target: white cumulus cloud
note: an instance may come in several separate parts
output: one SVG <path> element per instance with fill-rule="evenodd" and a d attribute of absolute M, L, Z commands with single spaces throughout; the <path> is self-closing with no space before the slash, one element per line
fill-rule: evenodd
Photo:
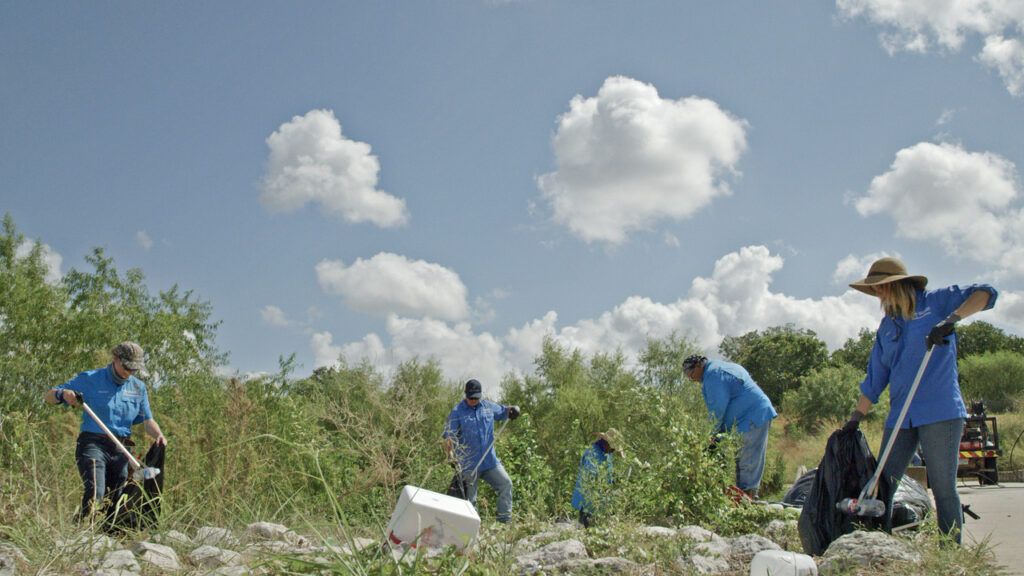
<path fill-rule="evenodd" d="M 1005 38 L 1000 35 L 988 37 L 982 51 L 978 56 L 978 61 L 985 65 L 997 70 L 1011 94 L 1018 97 L 1024 95 L 1024 43 L 1018 38 Z"/>
<path fill-rule="evenodd" d="M 288 319 L 285 313 L 278 306 L 268 305 L 261 310 L 261 319 L 268 324 L 279 327 L 291 327 L 294 323 Z"/>
<path fill-rule="evenodd" d="M 872 263 L 879 259 L 886 257 L 894 257 L 899 258 L 899 254 L 890 254 L 883 252 L 881 253 L 875 253 L 863 256 L 858 256 L 851 254 L 841 259 L 837 264 L 833 273 L 832 282 L 838 284 L 848 284 L 864 278 Z"/>
<path fill-rule="evenodd" d="M 552 337 L 562 345 L 588 353 L 622 351 L 633 365 L 649 338 L 664 338 L 673 333 L 692 338 L 710 354 L 715 354 L 722 338 L 789 323 L 813 330 L 833 350 L 864 328 L 876 328 L 880 319 L 877 301 L 849 288 L 840 295 L 813 299 L 799 299 L 770 290 L 773 276 L 783 268 L 783 259 L 763 246 L 749 246 L 719 258 L 710 276 L 695 278 L 686 293 L 674 302 L 660 303 L 643 296 L 631 296 L 607 312 L 560 327 L 555 310 L 499 335 L 475 332 L 467 322 L 448 323 L 436 319 L 389 316 L 386 323 L 388 345 L 376 334 L 339 347 L 331 343 L 329 333 L 315 335 L 310 345 L 322 365 L 334 365 L 342 354 L 350 364 L 367 357 L 373 365 L 393 367 L 414 357 L 438 359 L 446 377 L 457 379 L 476 377 L 487 387 L 497 385 L 503 375 L 512 370 L 530 374 L 544 338 Z M 855 261 L 865 261 L 868 257 L 849 256 Z"/>
<path fill-rule="evenodd" d="M 1018 96 L 1022 95 L 1024 75 L 1024 55 L 1021 44 L 1021 35 L 1024 31 L 1024 2 L 1015 0 L 836 0 L 836 6 L 843 17 L 862 17 L 882 28 L 879 39 L 890 55 L 900 50 L 925 53 L 934 48 L 953 52 L 960 51 L 969 35 L 984 38 L 985 47 L 976 60 L 998 71 L 1011 94 Z"/>
<path fill-rule="evenodd" d="M 661 98 L 654 86 L 625 77 L 608 77 L 595 97 L 575 96 L 570 103 L 570 110 L 560 117 L 552 141 L 556 171 L 538 177 L 538 186 L 553 212 L 553 219 L 587 242 L 623 243 L 631 231 L 648 229 L 663 218 L 678 221 L 688 218 L 706 206 L 716 197 L 729 194 L 730 189 L 723 176 L 737 172 L 736 166 L 746 147 L 747 122 L 724 111 L 713 101 L 696 97 L 674 100 Z"/>
<path fill-rule="evenodd" d="M 407 316 L 425 316 L 443 320 L 461 320 L 471 312 L 467 301 L 467 290 L 457 273 L 441 265 L 420 260 L 412 260 L 400 255 L 382 252 L 367 260 L 358 259 L 347 267 L 343 262 L 325 259 L 316 265 L 316 273 L 321 288 L 328 293 L 341 296 L 349 308 L 364 313 L 385 316 L 392 314 Z"/>
<path fill-rule="evenodd" d="M 309 203 L 318 203 L 323 209 L 352 223 L 369 222 L 381 227 L 401 226 L 409 220 L 404 200 L 377 189 L 380 165 L 369 144 L 348 139 L 343 136 L 341 126 L 331 110 L 312 110 L 304 116 L 295 116 L 266 139 L 270 152 L 262 185 L 261 202 L 268 210 L 285 212 L 297 210 Z"/>
<path fill-rule="evenodd" d="M 1020 209 L 1012 205 L 1018 196 L 1018 178 L 1014 164 L 997 154 L 970 152 L 955 144 L 920 143 L 899 151 L 889 170 L 873 179 L 865 195 L 855 200 L 855 207 L 862 216 L 885 214 L 895 221 L 898 235 L 912 239 L 937 242 L 953 256 L 969 258 L 981 262 L 996 263 L 1014 274 L 1024 274 L 1024 261 L 1021 257 L 1024 237 L 1024 219 Z"/>

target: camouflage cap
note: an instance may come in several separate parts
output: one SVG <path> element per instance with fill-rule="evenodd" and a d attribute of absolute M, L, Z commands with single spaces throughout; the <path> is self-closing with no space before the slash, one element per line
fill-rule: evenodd
<path fill-rule="evenodd" d="M 119 344 L 111 350 L 111 354 L 118 359 L 125 368 L 134 371 L 144 368 L 144 353 L 142 348 L 136 343 L 126 341 Z"/>

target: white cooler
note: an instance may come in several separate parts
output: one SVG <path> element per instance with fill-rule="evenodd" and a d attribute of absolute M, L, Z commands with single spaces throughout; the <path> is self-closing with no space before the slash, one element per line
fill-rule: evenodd
<path fill-rule="evenodd" d="M 388 541 L 393 545 L 405 544 L 416 547 L 440 547 L 453 544 L 459 552 L 466 550 L 474 543 L 479 531 L 480 519 L 473 505 L 468 501 L 413 486 L 407 485 L 402 490 L 386 532 Z"/>

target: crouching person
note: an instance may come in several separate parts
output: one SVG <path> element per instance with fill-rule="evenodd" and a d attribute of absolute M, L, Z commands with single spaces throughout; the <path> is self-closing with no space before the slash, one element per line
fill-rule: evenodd
<path fill-rule="evenodd" d="M 612 454 L 622 446 L 621 434 L 614 428 L 610 428 L 607 432 L 597 433 L 598 439 L 583 453 L 577 475 L 572 501 L 573 508 L 579 511 L 579 522 L 587 529 L 593 524 L 593 515 L 607 512 L 611 504 L 611 488 L 614 482 Z"/>

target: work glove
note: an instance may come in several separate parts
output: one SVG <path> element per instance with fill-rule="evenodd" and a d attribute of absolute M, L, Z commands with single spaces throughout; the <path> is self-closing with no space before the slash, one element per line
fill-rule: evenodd
<path fill-rule="evenodd" d="M 850 433 L 858 429 L 860 422 L 866 415 L 860 411 L 854 410 L 849 419 L 843 426 L 840 430 L 845 433 Z"/>
<path fill-rule="evenodd" d="M 956 313 L 952 313 L 945 319 L 933 327 L 927 337 L 926 341 L 929 349 L 935 345 L 945 345 L 949 343 L 944 339 L 955 331 L 955 323 L 961 319 Z"/>
<path fill-rule="evenodd" d="M 508 406 L 508 417 L 510 420 L 514 420 L 519 417 L 521 412 L 519 406 Z"/>

